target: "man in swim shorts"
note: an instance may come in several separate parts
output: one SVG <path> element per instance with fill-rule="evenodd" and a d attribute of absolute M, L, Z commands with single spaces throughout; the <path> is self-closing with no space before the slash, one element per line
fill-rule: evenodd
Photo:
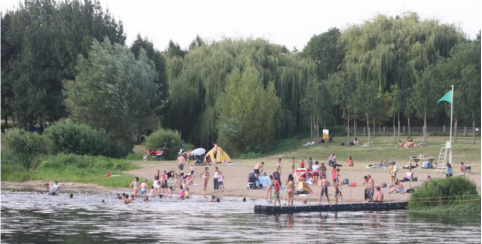
<path fill-rule="evenodd" d="M 326 195 L 326 197 L 329 204 L 330 202 L 328 194 L 328 187 L 329 183 L 325 176 L 322 175 L 321 184 L 321 191 L 319 204 L 321 205 L 322 201 L 323 194 L 324 195 Z"/>
<path fill-rule="evenodd" d="M 179 172 L 179 173 L 183 170 L 184 166 L 185 159 L 183 155 L 181 154 L 180 154 L 177 159 L 176 161 L 178 166 Z"/>
<path fill-rule="evenodd" d="M 260 176 L 262 171 L 263 171 L 264 162 L 259 162 L 261 163 L 257 163 L 254 168 L 254 172 L 258 178 Z"/>

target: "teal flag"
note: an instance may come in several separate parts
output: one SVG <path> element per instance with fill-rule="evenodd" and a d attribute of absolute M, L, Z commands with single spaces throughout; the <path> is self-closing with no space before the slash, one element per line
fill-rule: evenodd
<path fill-rule="evenodd" d="M 452 95 L 453 91 L 452 90 L 450 91 L 444 95 L 441 99 L 439 99 L 437 103 L 443 102 L 443 101 L 447 102 L 452 103 Z"/>

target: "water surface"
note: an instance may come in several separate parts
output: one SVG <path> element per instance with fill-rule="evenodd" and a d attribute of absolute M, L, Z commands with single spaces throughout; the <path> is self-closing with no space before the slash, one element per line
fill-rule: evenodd
<path fill-rule="evenodd" d="M 115 199 L 113 193 L 98 192 L 84 193 L 74 192 L 74 199 L 69 199 L 67 192 L 56 197 L 33 191 L 14 191 L 6 189 L 1 192 L 1 243 L 148 243 L 198 241 L 204 242 L 251 243 L 265 242 L 272 243 L 304 243 L 308 242 L 331 243 L 364 243 L 368 242 L 383 243 L 419 242 L 437 243 L 480 243 L 481 233 L 480 216 L 446 216 L 410 214 L 405 211 L 375 212 L 345 212 L 303 213 L 288 215 L 264 215 L 254 214 L 254 204 L 266 204 L 266 201 L 249 199 L 243 203 L 240 198 L 222 198 L 220 203 L 211 203 L 201 196 L 183 201 L 175 199 L 155 198 L 148 202 L 142 202 L 140 198 L 127 205 Z"/>

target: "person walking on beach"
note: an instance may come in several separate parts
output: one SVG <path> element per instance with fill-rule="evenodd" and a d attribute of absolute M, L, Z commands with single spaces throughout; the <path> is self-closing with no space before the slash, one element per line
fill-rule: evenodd
<path fill-rule="evenodd" d="M 396 179 L 396 175 L 398 171 L 398 167 L 396 166 L 394 162 L 393 162 L 390 167 L 389 169 L 389 173 L 391 177 L 391 183 L 390 187 L 393 187 L 395 184 Z"/>
<path fill-rule="evenodd" d="M 219 184 L 218 180 L 219 176 L 219 172 L 218 167 L 215 167 L 215 169 L 213 173 L 213 180 L 214 188 L 213 192 L 218 192 L 219 190 Z"/>
<path fill-rule="evenodd" d="M 273 183 L 274 179 L 273 181 L 273 176 L 271 175 L 270 174 L 269 179 L 267 190 L 266 197 L 265 197 L 268 202 L 271 202 L 272 194 Z"/>
<path fill-rule="evenodd" d="M 137 195 L 138 193 L 140 184 L 139 179 L 138 177 L 135 177 L 135 179 L 130 185 L 130 186 L 133 190 L 133 195 Z"/>
<path fill-rule="evenodd" d="M 274 181 L 273 186 L 275 191 L 274 194 L 274 206 L 276 206 L 276 202 L 278 202 L 279 206 L 281 206 L 280 199 L 280 182 L 276 179 L 274 179 Z"/>
<path fill-rule="evenodd" d="M 277 169 L 281 174 L 281 158 L 279 158 L 277 162 Z"/>
<path fill-rule="evenodd" d="M 206 188 L 210 177 L 209 172 L 209 167 L 205 167 L 205 171 L 203 171 L 200 175 L 200 176 L 203 180 L 203 196 L 205 196 L 206 192 Z"/>
<path fill-rule="evenodd" d="M 311 156 L 308 161 L 308 169 L 313 170 L 313 161 Z"/>
<path fill-rule="evenodd" d="M 294 192 L 295 188 L 294 179 L 292 174 L 290 174 L 287 181 L 286 186 L 288 206 L 294 206 L 294 202 L 293 204 L 294 198 Z"/>
<path fill-rule="evenodd" d="M 328 194 L 328 187 L 329 183 L 325 176 L 322 175 L 321 178 L 321 189 L 319 205 L 323 204 L 322 203 L 323 194 L 324 195 L 326 195 L 327 200 L 329 204 L 331 203 Z"/>
<path fill-rule="evenodd" d="M 185 159 L 185 157 L 181 154 L 180 154 L 177 159 L 176 162 L 178 167 L 179 173 L 180 175 L 183 171 Z"/>
<path fill-rule="evenodd" d="M 318 179 L 320 174 L 319 173 L 319 163 L 317 160 L 313 166 L 313 172 L 314 184 L 317 185 L 318 185 Z"/>

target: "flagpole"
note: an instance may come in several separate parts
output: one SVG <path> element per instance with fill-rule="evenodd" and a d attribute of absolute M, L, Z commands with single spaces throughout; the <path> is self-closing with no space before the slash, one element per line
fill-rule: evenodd
<path fill-rule="evenodd" d="M 453 108 L 454 98 L 453 100 L 454 94 L 454 85 L 452 85 L 452 89 L 451 106 L 451 112 L 450 129 L 450 150 L 449 162 L 452 167 L 452 133 L 453 125 L 452 127 L 453 115 Z"/>

